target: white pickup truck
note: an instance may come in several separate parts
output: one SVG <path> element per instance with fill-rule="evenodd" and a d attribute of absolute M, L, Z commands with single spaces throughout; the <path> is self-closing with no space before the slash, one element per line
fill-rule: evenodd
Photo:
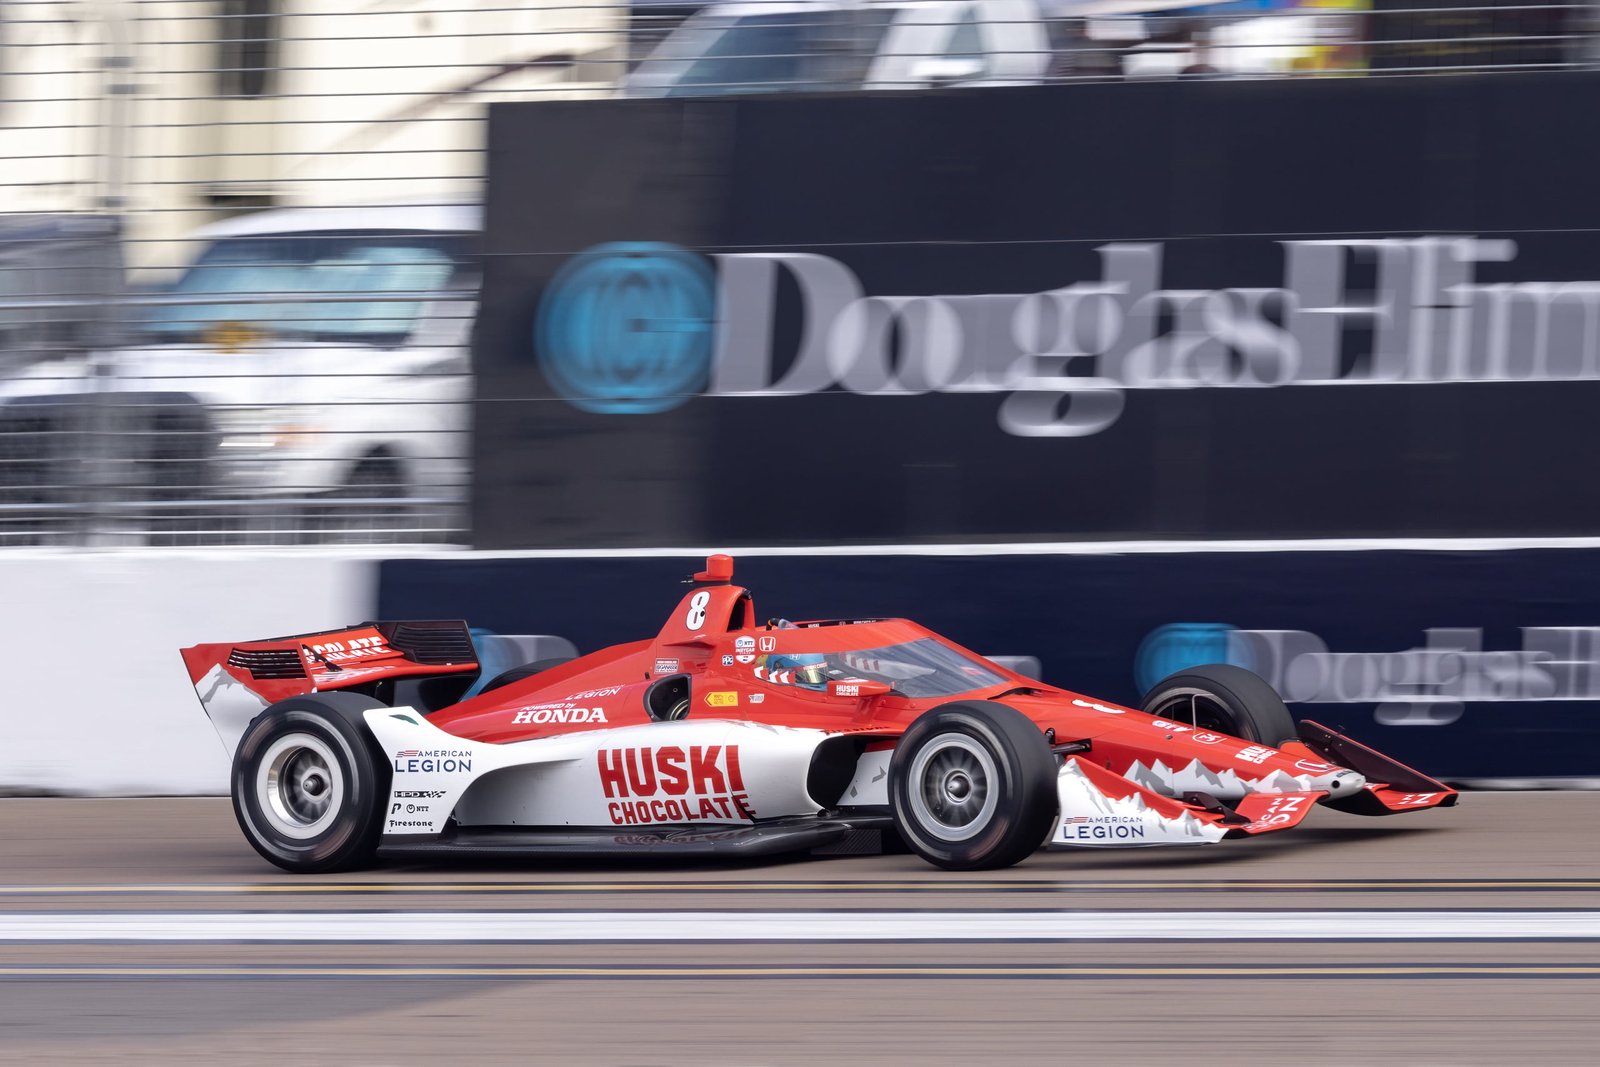
<path fill-rule="evenodd" d="M 736 93 L 997 86 L 1063 81 L 1180 76 L 1258 76 L 1294 70 L 1325 52 L 1359 38 L 1357 0 L 1333 0 L 1312 8 L 1259 8 L 1210 0 L 811 0 L 807 2 L 746 2 L 712 3 L 674 29 L 630 74 L 622 87 L 628 97 L 701 96 Z"/>
<path fill-rule="evenodd" d="M 49 531 L 72 526 L 94 541 L 165 531 L 167 541 L 429 540 L 448 534 L 465 493 L 471 384 L 468 346 L 479 280 L 475 248 L 482 220 L 477 206 L 406 204 L 363 207 L 283 209 L 244 216 L 198 230 L 199 253 L 172 288 L 125 309 L 124 346 L 70 359 L 40 361 L 0 384 L 0 490 L 9 479 L 12 518 L 33 509 Z"/>
<path fill-rule="evenodd" d="M 626 78 L 626 96 L 690 96 L 767 91 L 808 91 L 1036 83 L 1044 79 L 1053 55 L 1046 25 L 1034 0 L 901 0 L 897 2 L 750 2 L 713 4 L 680 25 Z"/>

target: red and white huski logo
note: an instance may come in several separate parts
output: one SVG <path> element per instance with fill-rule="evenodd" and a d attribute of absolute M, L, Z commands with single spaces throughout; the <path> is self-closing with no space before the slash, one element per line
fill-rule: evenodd
<path fill-rule="evenodd" d="M 747 821 L 753 817 L 745 790 L 737 745 L 675 746 L 604 749 L 597 751 L 597 768 L 604 797 L 617 799 L 607 805 L 608 814 L 615 825 L 694 822 L 704 820 Z"/>

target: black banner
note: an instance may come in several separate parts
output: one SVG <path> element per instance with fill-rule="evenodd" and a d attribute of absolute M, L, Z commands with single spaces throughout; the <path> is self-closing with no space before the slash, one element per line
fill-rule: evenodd
<path fill-rule="evenodd" d="M 1539 0 L 1498 0 L 1492 5 L 1464 5 L 1455 0 L 1373 0 L 1366 26 L 1365 52 L 1373 69 L 1402 72 L 1438 71 L 1468 67 L 1514 67 L 1524 70 L 1569 66 L 1583 62 L 1588 47 L 1588 13 L 1578 6 Z"/>
<path fill-rule="evenodd" d="M 709 100 L 541 102 L 491 108 L 487 272 L 476 340 L 475 542 L 485 548 L 1177 538 L 1590 533 L 1600 527 L 1600 495 L 1586 492 L 1600 431 L 1600 201 L 1589 193 L 1600 147 L 1585 137 L 1596 75 L 1127 84 Z"/>
<path fill-rule="evenodd" d="M 1097 555 L 744 557 L 737 561 L 736 580 L 752 589 L 759 618 L 909 617 L 983 654 L 1038 656 L 1044 680 L 1104 699 L 1133 703 L 1159 678 L 1194 663 L 1230 661 L 1257 671 L 1274 684 L 1298 717 L 1319 720 L 1430 774 L 1454 780 L 1600 778 L 1600 550 L 1528 550 L 1489 552 L 1378 551 Z M 501 633 L 552 633 L 568 638 L 583 652 L 655 635 L 681 594 L 681 580 L 701 563 L 693 558 L 488 558 L 387 560 L 380 570 L 379 618 L 464 618 Z"/>

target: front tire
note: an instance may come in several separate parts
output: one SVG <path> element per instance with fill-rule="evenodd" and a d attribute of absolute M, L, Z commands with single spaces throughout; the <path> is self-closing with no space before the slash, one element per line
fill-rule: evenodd
<path fill-rule="evenodd" d="M 1207 664 L 1182 670 L 1157 683 L 1145 697 L 1142 707 L 1146 712 L 1171 721 L 1277 747 L 1298 736 L 1295 720 L 1278 693 L 1264 679 L 1245 669 L 1227 664 Z"/>
<path fill-rule="evenodd" d="M 930 863 L 951 870 L 982 870 L 1012 866 L 1040 848 L 1054 818 L 1056 766 L 1045 737 L 1036 724 L 1008 705 L 985 701 L 957 701 L 932 709 L 915 720 L 898 743 L 889 767 L 890 796 L 895 828 L 907 846 Z"/>
<path fill-rule="evenodd" d="M 283 869 L 300 874 L 356 869 L 372 863 L 380 833 L 389 780 L 388 765 L 378 759 L 360 716 L 363 711 L 385 705 L 359 694 L 332 693 L 288 698 L 267 709 L 247 726 L 233 761 L 231 791 L 236 818 L 248 841 L 264 858 Z"/>

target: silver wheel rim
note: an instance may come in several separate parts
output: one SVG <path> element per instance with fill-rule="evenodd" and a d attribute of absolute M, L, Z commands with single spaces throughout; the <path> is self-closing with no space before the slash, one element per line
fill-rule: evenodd
<path fill-rule="evenodd" d="M 942 840 L 954 842 L 966 840 L 982 832 L 989 824 L 998 806 L 998 775 L 994 759 L 983 746 L 964 734 L 939 734 L 920 748 L 909 769 L 908 789 L 910 806 L 919 824 Z"/>
<path fill-rule="evenodd" d="M 1208 730 L 1234 737 L 1245 737 L 1240 731 L 1245 726 L 1231 710 L 1208 691 L 1196 688 L 1183 687 L 1166 691 L 1160 703 L 1147 712 L 1153 716 L 1200 730 Z"/>
<path fill-rule="evenodd" d="M 328 743 L 309 733 L 292 733 L 279 738 L 271 744 L 257 765 L 256 792 L 261 811 L 277 833 L 293 839 L 304 840 L 320 835 L 332 824 L 341 807 L 343 781 L 339 763 Z"/>

